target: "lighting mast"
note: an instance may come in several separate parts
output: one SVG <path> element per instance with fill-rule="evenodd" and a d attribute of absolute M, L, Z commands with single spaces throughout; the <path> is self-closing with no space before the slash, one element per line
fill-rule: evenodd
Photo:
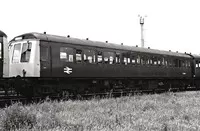
<path fill-rule="evenodd" d="M 144 17 L 139 15 L 137 16 L 140 17 L 140 21 L 141 29 L 141 47 L 144 48 L 144 31 L 143 27 L 144 23 Z M 145 17 L 146 17 L 146 16 L 145 15 Z"/>

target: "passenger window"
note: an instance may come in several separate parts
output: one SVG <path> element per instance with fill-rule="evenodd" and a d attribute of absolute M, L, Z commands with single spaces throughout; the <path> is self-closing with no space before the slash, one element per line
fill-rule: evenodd
<path fill-rule="evenodd" d="M 136 64 L 136 58 L 133 53 L 132 55 L 131 53 L 131 60 L 132 64 Z"/>
<path fill-rule="evenodd" d="M 168 62 L 170 67 L 173 67 L 173 64 L 171 59 L 169 59 Z"/>
<path fill-rule="evenodd" d="M 174 63 L 174 67 L 179 67 L 179 60 L 177 59 L 175 59 L 173 63 Z"/>
<path fill-rule="evenodd" d="M 199 67 L 199 63 L 200 62 L 196 61 L 196 68 Z"/>
<path fill-rule="evenodd" d="M 66 62 L 73 62 L 73 48 L 67 47 L 61 47 L 60 50 L 60 60 Z"/>
<path fill-rule="evenodd" d="M 130 62 L 130 57 L 131 57 L 129 52 L 125 52 L 127 53 L 122 53 L 122 56 L 123 64 L 128 65 L 126 64 L 130 64 L 131 60 Z"/>
<path fill-rule="evenodd" d="M 146 57 L 146 65 L 149 65 L 150 62 L 148 61 L 150 61 L 148 57 Z"/>
<path fill-rule="evenodd" d="M 76 50 L 76 61 L 77 63 L 81 63 L 82 61 L 82 50 Z"/>
<path fill-rule="evenodd" d="M 19 63 L 20 57 L 21 44 L 19 43 L 20 44 L 16 44 L 15 43 L 14 48 L 12 59 L 12 63 Z"/>
<path fill-rule="evenodd" d="M 168 61 L 166 57 L 164 61 L 165 66 L 168 66 Z"/>
<path fill-rule="evenodd" d="M 188 67 L 191 67 L 190 62 L 189 60 L 188 63 Z"/>
<path fill-rule="evenodd" d="M 95 63 L 95 52 L 92 50 L 84 49 L 84 62 L 89 63 Z"/>
<path fill-rule="evenodd" d="M 157 65 L 158 62 L 157 57 L 154 56 L 153 59 L 153 65 Z"/>
<path fill-rule="evenodd" d="M 141 61 L 141 65 L 145 65 L 145 57 L 143 56 L 141 56 L 140 63 Z"/>
<path fill-rule="evenodd" d="M 149 64 L 152 65 L 153 64 L 152 55 L 149 59 Z"/>
<path fill-rule="evenodd" d="M 116 64 L 120 64 L 120 53 L 116 53 L 116 56 L 115 61 L 116 59 Z"/>
<path fill-rule="evenodd" d="M 138 54 L 137 59 L 137 64 L 140 64 L 140 56 Z"/>
<path fill-rule="evenodd" d="M 161 62 L 164 67 L 165 65 L 165 58 L 163 57 Z"/>
<path fill-rule="evenodd" d="M 102 52 L 98 52 L 97 57 L 97 61 L 98 63 L 102 63 L 103 59 L 102 54 Z"/>
<path fill-rule="evenodd" d="M 114 64 L 114 55 L 115 57 L 114 52 L 104 52 L 104 63 L 107 64 Z"/>
<path fill-rule="evenodd" d="M 180 60 L 179 66 L 181 67 L 185 67 L 185 61 L 184 60 Z"/>

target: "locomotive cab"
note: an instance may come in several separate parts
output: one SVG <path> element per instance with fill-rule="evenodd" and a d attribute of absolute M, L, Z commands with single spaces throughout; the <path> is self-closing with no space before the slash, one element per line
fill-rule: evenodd
<path fill-rule="evenodd" d="M 0 31 L 0 77 L 8 77 L 8 66 L 9 68 L 8 63 L 8 47 L 7 36 L 4 32 Z"/>
<path fill-rule="evenodd" d="M 39 77 L 40 75 L 40 69 L 39 54 L 39 41 L 35 39 L 24 39 L 24 37 L 22 36 L 14 38 L 10 43 L 9 46 L 10 63 L 9 76 L 12 77 L 20 76 L 21 77 Z"/>

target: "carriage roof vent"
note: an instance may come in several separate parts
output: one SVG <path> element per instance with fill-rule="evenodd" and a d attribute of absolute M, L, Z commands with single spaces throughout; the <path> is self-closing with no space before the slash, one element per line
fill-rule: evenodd
<path fill-rule="evenodd" d="M 171 50 L 168 51 L 171 52 Z"/>
<path fill-rule="evenodd" d="M 186 55 L 186 52 L 185 53 Z"/>
<path fill-rule="evenodd" d="M 135 46 L 138 47 L 138 45 Z"/>
<path fill-rule="evenodd" d="M 178 51 L 175 52 L 178 53 Z"/>
<path fill-rule="evenodd" d="M 108 41 L 105 42 L 108 43 Z"/>
<path fill-rule="evenodd" d="M 120 44 L 123 45 L 123 43 Z"/>
<path fill-rule="evenodd" d="M 150 49 L 150 47 L 147 48 Z"/>
<path fill-rule="evenodd" d="M 70 36 L 71 35 L 67 35 L 68 39 Z"/>
<path fill-rule="evenodd" d="M 43 33 L 46 34 L 46 32 Z"/>
<path fill-rule="evenodd" d="M 89 38 L 86 38 L 86 40 L 89 40 Z"/>

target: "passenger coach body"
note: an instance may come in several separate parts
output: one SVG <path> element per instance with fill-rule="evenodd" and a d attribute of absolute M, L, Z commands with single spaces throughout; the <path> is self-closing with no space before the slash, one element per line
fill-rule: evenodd
<path fill-rule="evenodd" d="M 84 84 L 88 86 L 83 90 L 90 88 L 98 89 L 93 86 L 98 86 L 98 84 L 102 84 L 103 86 L 107 86 L 107 89 L 116 88 L 116 83 L 120 83 L 119 86 L 124 85 L 135 88 L 133 89 L 143 88 L 147 89 L 151 86 L 158 87 L 162 86 L 168 89 L 172 86 L 186 87 L 187 85 L 191 84 L 192 72 L 192 64 L 193 60 L 192 57 L 186 54 L 182 53 L 171 52 L 135 47 L 99 42 L 88 40 L 84 40 L 72 38 L 36 33 L 27 33 L 14 38 L 10 43 L 10 71 L 9 73 L 10 77 L 17 76 L 28 78 L 37 78 L 55 81 L 54 84 L 62 88 L 67 84 L 67 90 L 81 90 L 79 87 Z M 49 82 L 42 82 L 44 85 Z"/>
<path fill-rule="evenodd" d="M 148 49 L 144 49 L 136 47 L 130 47 L 126 46 L 107 43 L 90 41 L 91 40 L 84 40 L 43 34 L 35 33 L 30 34 L 25 34 L 21 36 L 17 37 L 11 41 L 10 48 L 11 57 L 10 61 L 11 65 L 10 76 L 16 76 L 18 75 L 23 76 L 23 69 L 26 73 L 25 76 L 28 77 L 124 77 L 134 77 L 141 78 L 139 77 L 154 78 L 188 78 L 192 77 L 190 64 L 192 60 L 191 57 L 185 54 L 163 51 Z"/>

